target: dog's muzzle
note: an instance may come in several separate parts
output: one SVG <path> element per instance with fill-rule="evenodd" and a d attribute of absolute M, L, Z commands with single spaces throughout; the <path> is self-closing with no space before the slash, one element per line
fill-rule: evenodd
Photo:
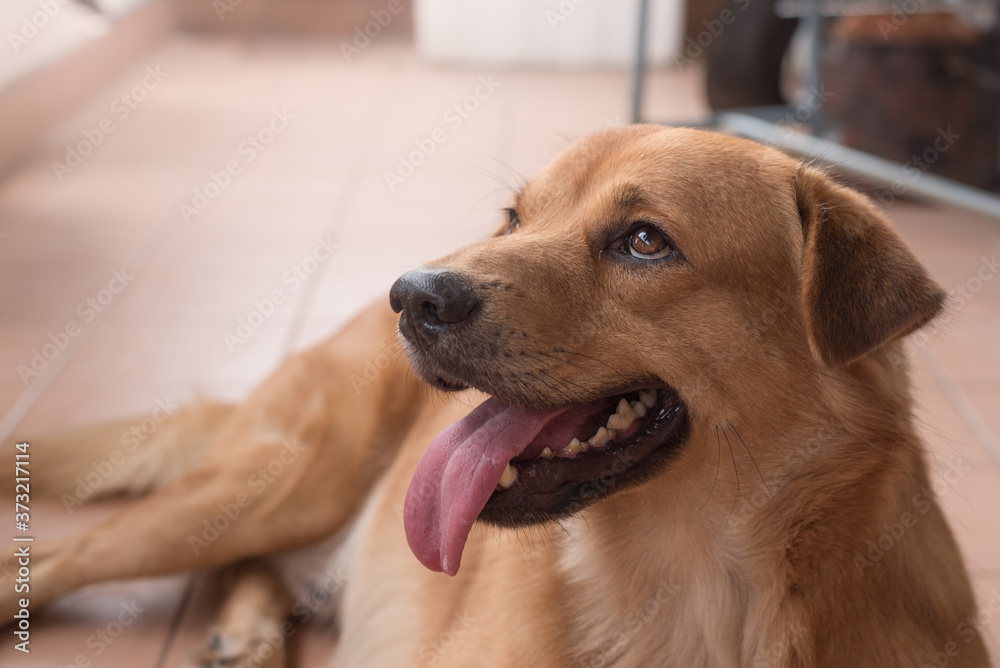
<path fill-rule="evenodd" d="M 461 275 L 448 270 L 425 268 L 417 268 L 406 273 L 395 282 L 390 291 L 390 304 L 394 312 L 402 314 L 400 321 L 400 332 L 409 340 L 425 350 L 436 342 L 442 333 L 452 331 L 469 322 L 478 310 L 481 302 L 473 287 Z"/>

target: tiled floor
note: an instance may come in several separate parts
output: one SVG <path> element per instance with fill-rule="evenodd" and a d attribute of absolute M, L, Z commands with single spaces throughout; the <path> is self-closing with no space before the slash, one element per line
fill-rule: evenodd
<path fill-rule="evenodd" d="M 392 280 L 405 269 L 492 230 L 509 186 L 538 169 L 569 139 L 627 118 L 628 79 L 621 71 L 583 72 L 444 68 L 419 62 L 405 43 L 378 39 L 349 65 L 333 41 L 322 44 L 209 40 L 178 36 L 99 93 L 0 184 L 0 370 L 0 438 L 8 452 L 12 439 L 53 428 L 151 412 L 159 398 L 180 402 L 197 393 L 234 400 L 244 396 L 284 355 L 325 337 L 370 299 L 383 298 Z M 943 499 L 984 601 L 1000 588 L 1000 279 L 985 261 L 1000 253 L 1000 223 L 953 211 L 898 203 L 888 213 L 944 286 L 965 289 L 969 296 L 913 355 L 920 416 L 938 468 L 964 458 L 972 468 Z M 216 586 L 200 574 L 93 587 L 66 598 L 37 619 L 30 658 L 15 652 L 9 639 L 0 643 L 0 666 L 183 666 L 210 624 Z M 702 116 L 698 71 L 655 73 L 647 109 L 657 119 L 681 121 Z M 68 514 L 60 503 L 36 501 L 33 519 L 39 535 L 65 534 L 114 510 L 113 502 Z M 51 165 L 105 117 L 113 117 L 116 129 L 60 183 Z M 437 127 L 447 128 L 447 140 L 393 192 L 383 176 Z M 247 340 L 229 351 L 224 338 L 275 287 L 290 297 Z M 166 73 L 161 83 L 123 120 L 109 111 L 114 98 L 137 84 L 150 64 Z M 22 380 L 17 370 L 71 322 L 82 329 L 35 377 Z M 281 277 L 310 254 L 320 237 L 337 246 L 335 255 L 294 288 Z M 296 650 L 304 665 L 319 666 L 332 641 L 328 631 L 316 626 L 299 635 Z M 444 122 L 443 113 L 479 87 L 482 76 L 496 88 L 457 129 Z M 265 129 L 277 111 L 290 120 L 251 160 L 241 142 Z M 120 612 L 134 601 L 143 611 L 110 642 L 93 639 L 114 630 Z M 185 221 L 179 205 L 194 205 L 194 190 L 214 192 L 202 210 Z M 241 172 L 216 191 L 211 180 L 234 160 Z M 103 292 L 117 271 L 129 278 L 118 294 Z M 985 630 L 1000 657 L 1000 620 Z M 88 311 L 86 300 L 108 298 L 100 313 Z"/>

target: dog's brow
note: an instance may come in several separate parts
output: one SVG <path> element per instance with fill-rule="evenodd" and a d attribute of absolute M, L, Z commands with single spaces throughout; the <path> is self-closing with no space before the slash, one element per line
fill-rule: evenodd
<path fill-rule="evenodd" d="M 625 208 L 636 208 L 645 205 L 648 201 L 639 185 L 633 184 L 622 184 L 615 187 L 612 194 L 612 200 L 616 207 Z"/>

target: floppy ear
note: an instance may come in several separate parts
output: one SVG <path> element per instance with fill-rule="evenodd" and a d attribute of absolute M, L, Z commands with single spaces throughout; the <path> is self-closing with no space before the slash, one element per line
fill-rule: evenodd
<path fill-rule="evenodd" d="M 796 176 L 796 194 L 805 242 L 802 269 L 802 301 L 807 331 L 813 351 L 827 366 L 841 366 L 856 360 L 883 344 L 906 335 L 932 319 L 942 308 L 945 295 L 883 216 L 869 200 L 851 189 L 838 185 L 818 170 L 803 165 Z"/>

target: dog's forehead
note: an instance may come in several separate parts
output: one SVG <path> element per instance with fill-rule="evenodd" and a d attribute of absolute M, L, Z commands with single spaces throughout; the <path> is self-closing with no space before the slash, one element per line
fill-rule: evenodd
<path fill-rule="evenodd" d="M 758 236 L 762 243 L 776 242 L 774 235 L 785 237 L 793 230 L 796 213 L 793 182 L 798 162 L 778 151 L 756 143 L 724 135 L 689 129 L 642 125 L 611 129 L 584 137 L 566 148 L 524 188 L 516 203 L 523 219 L 533 219 L 545 225 L 575 225 L 600 222 L 631 206 L 641 215 L 664 218 L 674 232 L 691 244 L 710 237 L 716 244 L 736 234 Z"/>
<path fill-rule="evenodd" d="M 604 201 L 621 202 L 642 195 L 653 203 L 669 203 L 675 208 L 696 207 L 700 212 L 716 203 L 724 205 L 732 198 L 745 202 L 757 199 L 762 186 L 782 189 L 790 193 L 793 160 L 770 148 L 744 140 L 713 133 L 681 128 L 666 128 L 651 126 L 631 126 L 597 133 L 576 141 L 559 154 L 523 191 L 521 199 L 526 206 L 538 209 L 553 206 L 562 208 L 600 204 Z"/>

